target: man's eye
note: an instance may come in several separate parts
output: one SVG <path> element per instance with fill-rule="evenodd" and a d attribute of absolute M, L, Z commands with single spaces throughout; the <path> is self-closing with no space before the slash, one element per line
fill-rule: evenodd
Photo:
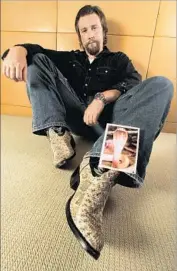
<path fill-rule="evenodd" d="M 97 26 L 93 26 L 92 29 L 95 29 L 93 30 L 97 29 Z"/>
<path fill-rule="evenodd" d="M 84 33 L 88 30 L 85 29 L 81 31 L 83 32 L 81 33 Z"/>

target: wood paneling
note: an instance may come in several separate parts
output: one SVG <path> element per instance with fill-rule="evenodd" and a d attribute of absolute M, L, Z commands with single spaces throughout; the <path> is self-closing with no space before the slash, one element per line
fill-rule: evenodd
<path fill-rule="evenodd" d="M 158 16 L 156 31 L 155 35 L 157 36 L 176 37 L 176 1 L 161 1 L 160 8 Z"/>
<path fill-rule="evenodd" d="M 159 75 L 165 76 L 174 80 L 176 79 L 176 38 L 156 37 L 154 39 L 152 51 L 148 73 L 148 77 Z"/>
<path fill-rule="evenodd" d="M 9 105 L 1 105 L 1 114 L 9 115 L 24 116 L 32 116 L 32 109 L 28 107 L 17 106 Z"/>
<path fill-rule="evenodd" d="M 155 25 L 158 12 L 159 5 L 160 1 L 93 1 L 58 1 L 58 32 L 75 32 L 74 24 L 76 15 L 80 8 L 87 4 L 94 5 L 98 5 L 102 10 L 105 14 L 108 22 L 109 34 L 124 35 L 153 36 L 154 34 Z"/>
<path fill-rule="evenodd" d="M 44 32 L 56 32 L 57 9 L 57 1 L 51 0 L 53 1 L 1 1 L 1 29 L 4 31 L 21 31 Z"/>

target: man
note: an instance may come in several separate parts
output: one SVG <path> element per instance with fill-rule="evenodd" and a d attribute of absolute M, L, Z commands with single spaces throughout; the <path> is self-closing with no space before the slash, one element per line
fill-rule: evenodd
<path fill-rule="evenodd" d="M 76 17 L 75 26 L 79 41 L 83 51 L 62 52 L 45 49 L 38 45 L 30 44 L 23 44 L 17 45 L 6 51 L 2 57 L 4 61 L 3 70 L 4 75 L 16 81 L 26 80 L 28 96 L 32 105 L 33 115 L 33 133 L 39 135 L 47 135 L 50 141 L 54 157 L 54 163 L 55 167 L 61 167 L 75 155 L 75 142 L 70 132 L 85 136 L 90 136 L 95 141 L 91 150 L 84 156 L 80 166 L 76 169 L 71 178 L 71 187 L 76 191 L 67 203 L 66 212 L 68 222 L 73 232 L 88 253 L 97 260 L 103 247 L 102 218 L 104 207 L 112 187 L 116 183 L 129 187 L 140 187 L 145 176 L 146 167 L 151 153 L 153 142 L 160 132 L 168 113 L 173 93 L 173 85 L 168 79 L 160 76 L 147 79 L 141 82 L 141 77 L 125 54 L 121 52 L 110 52 L 106 46 L 108 29 L 105 17 L 99 7 L 87 5 L 80 9 Z M 140 127 L 140 142 L 137 169 L 137 174 L 121 173 L 109 170 L 105 171 L 101 170 L 98 165 L 104 134 L 105 127 L 108 122 L 116 124 Z"/>

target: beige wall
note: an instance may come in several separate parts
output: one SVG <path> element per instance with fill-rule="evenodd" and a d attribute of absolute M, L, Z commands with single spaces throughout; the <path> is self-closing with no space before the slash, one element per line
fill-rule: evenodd
<path fill-rule="evenodd" d="M 100 6 L 106 15 L 108 22 L 109 29 L 108 46 L 112 51 L 123 51 L 129 56 L 138 70 L 142 75 L 144 79 L 156 75 L 162 75 L 168 77 L 175 84 L 175 92 L 170 111 L 165 124 L 164 131 L 171 132 L 175 132 L 175 128 L 177 120 L 176 115 L 176 16 L 176 2 L 172 1 L 73 1 L 2 1 L 1 12 L 2 31 L 1 48 L 1 54 L 6 49 L 18 43 L 36 43 L 41 45 L 46 48 L 61 50 L 67 50 L 79 48 L 78 40 L 74 28 L 74 22 L 76 14 L 80 7 L 86 4 L 95 4 Z M 31 107 L 26 94 L 24 83 L 16 83 L 2 76 L 1 85 L 1 113 L 7 114 L 31 116 Z"/>

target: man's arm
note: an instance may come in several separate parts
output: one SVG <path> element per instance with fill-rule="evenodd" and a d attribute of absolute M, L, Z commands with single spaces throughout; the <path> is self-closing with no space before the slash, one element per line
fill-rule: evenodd
<path fill-rule="evenodd" d="M 116 89 L 112 89 L 110 90 L 109 90 L 102 92 L 104 96 L 107 103 L 109 103 L 113 102 L 118 99 L 118 98 L 121 94 L 122 93 L 118 90 Z"/>
<path fill-rule="evenodd" d="M 11 49 L 15 47 L 21 47 L 25 49 L 26 49 L 27 55 L 28 60 L 31 61 L 33 56 L 38 53 L 42 53 L 44 52 L 44 48 L 37 44 L 17 44 L 12 47 L 8 49 L 4 52 L 2 56 L 2 60 L 4 60 L 7 56 Z"/>
<path fill-rule="evenodd" d="M 26 81 L 27 68 L 32 62 L 33 57 L 40 52 L 50 58 L 60 70 L 60 66 L 65 64 L 66 63 L 69 56 L 70 52 L 66 51 L 59 51 L 47 49 L 44 48 L 39 45 L 35 44 L 18 44 L 7 50 L 6 50 L 2 56 L 3 62 L 3 70 L 2 68 L 3 73 L 6 77 L 16 81 Z"/>
<path fill-rule="evenodd" d="M 118 69 L 117 67 L 118 74 L 117 78 L 122 78 L 115 84 L 114 84 L 110 90 L 107 90 L 103 92 L 102 93 L 107 104 L 113 102 L 118 99 L 121 95 L 125 93 L 132 88 L 138 84 L 142 81 L 142 77 L 141 76 L 135 69 L 132 63 L 128 57 L 123 53 L 118 53 L 117 56 L 117 63 Z"/>
<path fill-rule="evenodd" d="M 137 71 L 133 65 L 131 60 L 129 59 L 127 55 L 121 52 L 117 54 L 117 68 L 119 81 L 111 87 L 113 88 L 111 89 L 116 89 L 122 94 L 126 93 L 129 90 L 138 84 L 142 82 L 142 77 Z"/>
<path fill-rule="evenodd" d="M 13 46 L 13 47 L 8 49 L 4 52 L 2 56 L 2 60 L 4 60 L 7 56 L 9 52 L 12 48 L 14 49 L 16 47 L 21 47 L 25 49 L 26 49 L 27 53 L 27 63 L 29 66 L 32 62 L 32 59 L 36 54 L 41 53 L 45 55 L 51 59 L 58 68 L 59 63 L 60 65 L 63 59 L 67 60 L 66 59 L 70 52 L 66 51 L 60 51 L 48 49 L 46 49 L 41 46 L 37 44 L 30 44 L 27 43 L 23 44 L 17 44 Z"/>

